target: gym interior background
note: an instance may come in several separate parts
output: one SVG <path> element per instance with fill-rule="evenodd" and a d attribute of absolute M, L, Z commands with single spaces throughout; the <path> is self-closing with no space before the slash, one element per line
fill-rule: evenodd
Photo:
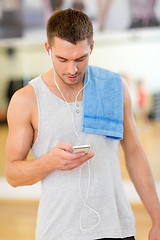
<path fill-rule="evenodd" d="M 5 146 L 8 130 L 6 118 L 7 107 L 14 92 L 27 84 L 29 80 L 45 72 L 52 67 L 49 57 L 45 50 L 44 43 L 46 39 L 45 27 L 47 19 L 57 7 L 63 9 L 69 7 L 80 9 L 87 13 L 93 21 L 95 38 L 95 47 L 90 58 L 90 64 L 101 66 L 120 73 L 126 80 L 128 84 L 132 98 L 133 110 L 140 138 L 144 149 L 148 157 L 155 182 L 159 198 L 160 199 L 160 108 L 160 69 L 159 65 L 160 59 L 160 0 L 154 1 L 153 12 L 151 19 L 144 20 L 139 17 L 135 18 L 136 1 L 120 0 L 84 0 L 63 0 L 1 0 L 0 3 L 0 239 L 5 240 L 34 239 L 34 233 L 36 222 L 36 218 L 38 203 L 40 195 L 40 183 L 30 186 L 14 188 L 8 185 L 5 179 Z M 137 240 L 146 240 L 151 223 L 148 214 L 142 205 L 140 200 L 130 180 L 126 170 L 122 150 L 120 150 L 120 162 L 123 182 L 125 191 L 131 203 L 136 220 L 137 234 Z M 29 152 L 28 160 L 33 158 L 32 152 Z"/>

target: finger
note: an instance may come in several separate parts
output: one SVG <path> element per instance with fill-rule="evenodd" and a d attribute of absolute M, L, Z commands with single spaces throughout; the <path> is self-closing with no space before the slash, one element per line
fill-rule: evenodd
<path fill-rule="evenodd" d="M 83 163 L 94 157 L 94 153 L 93 152 L 89 152 L 91 153 L 88 153 L 81 157 L 79 160 Z"/>
<path fill-rule="evenodd" d="M 62 142 L 60 143 L 56 146 L 65 151 L 67 151 L 71 153 L 72 153 L 72 145 L 70 144 L 64 143 Z"/>
<path fill-rule="evenodd" d="M 69 170 L 71 170 L 77 167 L 78 167 L 86 162 L 91 159 L 94 155 L 94 153 L 88 153 L 90 154 L 85 154 L 85 156 L 77 159 L 71 160 L 70 164 L 68 165 L 70 165 Z"/>
<path fill-rule="evenodd" d="M 82 161 L 86 159 L 87 160 L 93 157 L 94 155 L 94 153 L 92 152 L 85 154 L 87 153 L 81 152 L 77 152 L 79 153 L 72 153 L 74 154 L 67 153 L 67 159 L 73 161 L 77 160 L 81 160 Z"/>
<path fill-rule="evenodd" d="M 67 152 L 65 154 L 65 159 L 68 160 L 75 160 L 80 158 L 86 155 L 85 154 L 84 152 L 73 153 Z"/>

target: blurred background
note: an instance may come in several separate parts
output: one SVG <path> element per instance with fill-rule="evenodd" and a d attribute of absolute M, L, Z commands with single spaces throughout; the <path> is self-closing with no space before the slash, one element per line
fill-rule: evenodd
<path fill-rule="evenodd" d="M 45 50 L 44 43 L 46 36 L 45 28 L 47 20 L 56 8 L 64 9 L 70 7 L 82 10 L 90 16 L 94 26 L 94 33 L 95 47 L 90 58 L 90 64 L 101 66 L 120 73 L 127 81 L 132 99 L 133 106 L 133 110 L 140 138 L 144 149 L 148 157 L 155 182 L 159 198 L 160 200 L 160 88 L 160 0 L 81 0 L 0 0 L 0 240 L 20 240 L 34 239 L 34 234 L 36 223 L 36 217 L 40 193 L 40 182 L 32 186 L 19 187 L 15 189 L 8 185 L 5 179 L 5 146 L 8 130 L 6 118 L 7 107 L 12 96 L 15 91 L 24 86 L 33 78 L 48 71 L 52 66 L 48 55 Z M 128 176 L 125 166 L 124 157 L 121 149 L 120 151 L 120 161 L 124 188 L 131 204 L 136 219 L 137 235 L 137 240 L 146 240 L 151 224 L 148 214 L 142 205 L 140 200 Z M 28 156 L 28 160 L 34 159 L 31 151 Z"/>

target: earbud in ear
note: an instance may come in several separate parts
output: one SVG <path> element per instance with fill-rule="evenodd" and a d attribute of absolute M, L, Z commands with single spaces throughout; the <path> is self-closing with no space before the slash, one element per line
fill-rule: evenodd
<path fill-rule="evenodd" d="M 51 57 L 51 50 L 50 48 L 49 53 L 50 59 Z"/>

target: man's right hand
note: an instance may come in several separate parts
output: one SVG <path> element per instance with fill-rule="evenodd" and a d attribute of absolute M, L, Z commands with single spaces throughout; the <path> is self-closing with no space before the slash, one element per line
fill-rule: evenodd
<path fill-rule="evenodd" d="M 8 136 L 6 144 L 6 164 L 5 173 L 8 183 L 14 187 L 27 185 L 31 185 L 41 180 L 45 177 L 51 172 L 57 169 L 60 170 L 70 170 L 75 168 L 79 166 L 87 161 L 93 157 L 94 153 L 89 153 L 83 156 L 83 153 L 72 153 L 72 146 L 69 144 L 61 143 L 56 146 L 49 152 L 38 158 L 28 161 L 26 161 L 27 156 L 33 143 L 34 137 L 33 125 L 35 130 L 38 125 L 38 121 L 35 115 L 36 111 L 38 115 L 37 103 L 33 88 L 29 85 L 17 91 L 13 96 L 9 106 L 7 115 L 9 130 Z M 26 109 L 26 111 L 23 110 Z"/>
<path fill-rule="evenodd" d="M 66 171 L 67 170 L 71 170 L 77 167 L 78 167 L 90 159 L 94 156 L 94 153 L 92 152 L 85 154 L 84 152 L 72 153 L 73 149 L 71 144 L 61 143 L 60 143 L 52 149 L 48 154 L 48 162 L 50 169 L 55 170 L 62 170 Z"/>

